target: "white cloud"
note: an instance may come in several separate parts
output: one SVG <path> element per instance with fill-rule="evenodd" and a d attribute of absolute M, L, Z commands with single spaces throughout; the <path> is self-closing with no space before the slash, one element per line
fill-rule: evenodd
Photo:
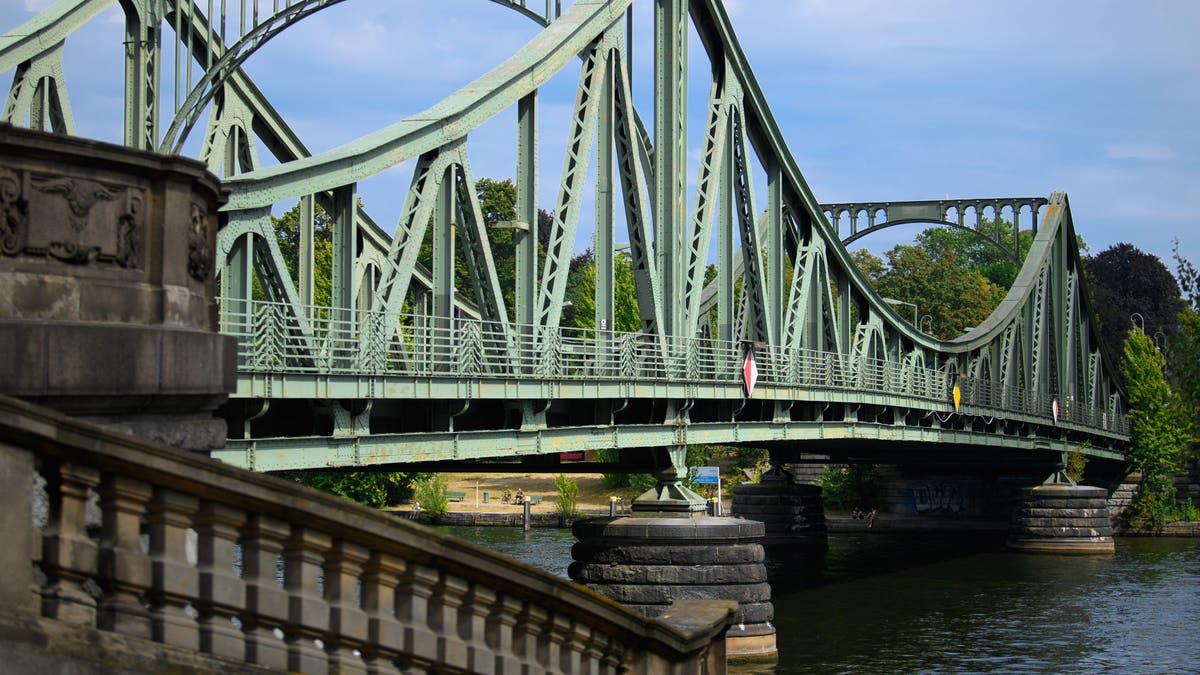
<path fill-rule="evenodd" d="M 1171 147 L 1161 143 L 1126 143 L 1110 143 L 1105 145 L 1105 154 L 1110 159 L 1125 159 L 1159 161 L 1175 159 L 1175 154 Z"/>

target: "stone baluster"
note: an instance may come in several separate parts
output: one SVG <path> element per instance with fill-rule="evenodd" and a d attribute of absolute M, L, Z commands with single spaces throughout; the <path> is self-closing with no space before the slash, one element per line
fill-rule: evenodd
<path fill-rule="evenodd" d="M 572 673 L 578 673 L 578 661 L 570 651 L 571 627 L 571 619 L 560 614 L 554 614 L 548 626 L 546 645 L 546 662 L 549 668 L 555 672 Z"/>
<path fill-rule="evenodd" d="M 245 582 L 234 571 L 234 552 L 240 528 L 245 521 L 245 514 L 240 510 L 210 501 L 202 504 L 196 519 L 196 528 L 199 535 L 198 557 L 199 595 L 197 606 L 199 613 L 200 647 L 204 652 L 228 659 L 240 661 L 245 658 L 246 648 L 244 634 L 233 623 L 233 619 L 242 612 L 246 602 Z"/>
<path fill-rule="evenodd" d="M 522 661 L 527 673 L 534 675 L 547 672 L 549 662 L 547 658 L 548 644 L 547 632 L 546 628 L 549 616 L 547 611 L 528 602 L 518 620 L 517 629 L 517 634 L 514 639 L 514 652 Z"/>
<path fill-rule="evenodd" d="M 325 567 L 325 587 L 329 605 L 329 636 L 326 640 L 326 651 L 329 656 L 330 668 L 342 675 L 366 675 L 366 665 L 361 657 L 355 654 L 355 650 L 363 653 L 368 637 L 368 616 L 359 605 L 358 586 L 363 570 L 363 564 L 368 560 L 369 552 L 366 548 L 346 541 L 339 541 L 331 548 Z"/>
<path fill-rule="evenodd" d="M 468 589 L 468 582 L 449 573 L 443 573 L 430 600 L 430 625 L 438 636 L 438 659 L 440 663 L 449 665 L 463 669 L 467 669 L 467 647 L 458 634 L 458 616 Z"/>
<path fill-rule="evenodd" d="M 605 675 L 618 673 L 624 671 L 623 665 L 626 651 L 627 648 L 619 643 L 611 636 L 605 635 L 601 644 L 601 651 L 599 672 Z"/>
<path fill-rule="evenodd" d="M 246 586 L 246 614 L 242 617 L 246 644 L 245 660 L 269 669 L 286 670 L 288 666 L 286 645 L 275 633 L 288 619 L 288 593 L 281 588 L 278 578 L 278 560 L 283 547 L 283 541 L 290 531 L 287 524 L 266 516 L 252 514 L 243 530 L 243 576 Z"/>
<path fill-rule="evenodd" d="M 99 485 L 99 473 L 96 469 L 70 463 L 63 463 L 57 467 L 57 474 L 49 477 L 50 499 L 50 519 L 43 540 L 42 564 L 48 578 L 47 586 L 43 591 L 42 613 L 46 616 L 67 623 L 94 626 L 97 614 L 97 602 L 84 586 L 96 573 L 98 558 L 98 546 L 86 533 L 85 513 L 89 489 Z"/>
<path fill-rule="evenodd" d="M 325 673 L 328 669 L 328 658 L 323 649 L 317 647 L 315 640 L 324 640 L 329 627 L 329 611 L 328 606 L 318 589 L 318 579 L 323 567 L 325 554 L 332 542 L 330 535 L 303 526 L 293 525 L 291 535 L 285 543 L 283 554 L 285 562 L 285 589 L 288 594 L 288 619 L 286 633 L 288 652 L 288 670 L 306 673 Z"/>
<path fill-rule="evenodd" d="M 515 629 L 521 616 L 522 604 L 520 600 L 507 596 L 503 596 L 494 605 L 488 621 L 486 643 L 495 653 L 495 672 L 501 675 L 509 675 L 522 672 L 521 663 L 515 650 L 520 646 Z"/>
<path fill-rule="evenodd" d="M 403 636 L 404 652 L 410 656 L 410 662 L 414 664 L 432 664 L 438 660 L 438 639 L 433 630 L 431 611 L 432 599 L 439 575 L 437 570 L 423 565 L 409 564 L 401 577 L 397 590 L 398 595 L 397 616 L 403 627 Z"/>
<path fill-rule="evenodd" d="M 198 571 L 188 559 L 187 550 L 188 532 L 198 505 L 197 498 L 169 489 L 157 488 L 150 502 L 149 516 L 150 532 L 150 555 L 152 562 L 152 585 L 150 592 L 153 640 L 192 651 L 199 649 L 199 626 L 187 608 L 198 596 L 199 584 Z"/>
<path fill-rule="evenodd" d="M 100 583 L 105 592 L 100 602 L 98 621 L 99 628 L 149 640 L 153 635 L 151 614 L 141 601 L 152 585 L 152 569 L 150 556 L 143 550 L 141 543 L 141 527 L 147 504 L 153 495 L 153 487 L 142 481 L 111 474 L 105 476 L 100 489 L 104 536 L 100 544 L 99 559 L 99 571 Z"/>
<path fill-rule="evenodd" d="M 368 641 L 362 651 L 368 675 L 392 675 L 400 671 L 393 664 L 404 648 L 403 628 L 396 616 L 397 587 L 404 569 L 404 561 L 394 556 L 377 551 L 372 554 L 364 567 L 363 580 L 363 607 L 368 617 Z"/>
<path fill-rule="evenodd" d="M 584 654 L 590 635 L 590 629 L 576 621 L 563 617 L 555 616 L 554 629 L 561 632 L 563 639 L 560 648 L 559 660 L 563 672 L 574 673 L 584 673 Z"/>
<path fill-rule="evenodd" d="M 472 584 L 471 589 L 465 598 L 464 604 L 458 618 L 459 634 L 468 646 L 468 654 L 469 668 L 476 673 L 493 673 L 495 667 L 493 651 L 487 645 L 486 637 L 488 617 L 497 600 L 495 591 L 477 584 Z"/>
<path fill-rule="evenodd" d="M 576 632 L 582 630 L 588 634 L 581 637 L 581 672 L 591 675 L 599 675 L 603 670 L 603 660 L 604 654 L 603 647 L 605 635 L 598 630 L 581 627 Z"/>

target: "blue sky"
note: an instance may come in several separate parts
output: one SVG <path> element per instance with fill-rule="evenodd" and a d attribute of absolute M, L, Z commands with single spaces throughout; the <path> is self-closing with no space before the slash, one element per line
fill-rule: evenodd
<path fill-rule="evenodd" d="M 1042 195 L 1061 189 L 1069 194 L 1077 228 L 1094 253 L 1123 240 L 1161 257 L 1174 272 L 1170 240 L 1178 236 L 1184 255 L 1200 263 L 1200 217 L 1191 205 L 1200 202 L 1200 66 L 1200 3 L 1158 0 L 1143 2 L 967 2 L 944 0 L 726 0 L 735 29 L 800 168 L 821 202 Z M 536 25 L 485 0 L 351 0 L 315 15 L 271 43 L 247 63 L 247 70 L 313 151 L 329 149 L 430 106 L 506 58 L 536 33 Z M 114 6 L 67 42 L 67 83 L 81 134 L 119 142 L 122 20 Z M 553 205 L 578 70 L 573 64 L 542 90 L 539 199 L 545 208 Z M 471 135 L 470 149 L 475 175 L 503 178 L 513 175 L 515 114 L 508 110 Z M 379 223 L 394 224 L 411 171 L 409 162 L 359 185 L 360 193 Z M 650 3 L 635 0 L 635 98 L 647 122 L 651 121 Z M 692 156 L 698 155 L 708 65 L 699 42 L 692 40 L 690 91 Z M 32 17 L 49 0 L 0 0 L 0 31 L 8 31 Z M 917 233 L 896 228 L 863 241 L 877 252 Z M 585 225 L 575 249 L 589 245 Z"/>

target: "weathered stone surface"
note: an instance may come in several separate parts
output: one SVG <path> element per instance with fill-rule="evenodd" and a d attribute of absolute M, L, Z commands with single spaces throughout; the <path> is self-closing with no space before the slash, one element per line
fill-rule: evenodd
<path fill-rule="evenodd" d="M 632 518 L 601 518 L 575 522 L 574 531 L 579 540 L 572 549 L 574 561 L 568 571 L 572 579 L 649 616 L 657 616 L 672 601 L 694 599 L 722 599 L 736 601 L 735 625 L 742 629 L 753 626 L 740 642 L 726 641 L 730 658 L 759 657 L 763 649 L 774 649 L 774 628 L 768 623 L 773 616 L 760 541 L 765 532 L 764 524 L 756 521 L 725 518 L 699 517 L 689 519 L 636 517 Z M 741 653 L 743 647 L 754 653 Z"/>
<path fill-rule="evenodd" d="M 602 539 L 615 544 L 632 543 L 643 545 L 659 543 L 676 544 L 681 541 L 687 541 L 692 547 L 710 543 L 725 545 L 732 543 L 752 542 L 762 534 L 762 525 L 754 521 L 703 517 L 683 519 L 676 518 L 620 517 L 583 519 L 573 524 L 573 533 L 580 540 Z"/>
<path fill-rule="evenodd" d="M 791 474 L 778 468 L 771 472 L 772 479 L 755 484 L 743 484 L 735 487 L 732 510 L 735 515 L 764 523 L 765 529 L 763 542 L 775 548 L 789 546 L 823 548 L 827 546 L 826 525 L 821 488 L 815 485 L 803 485 L 794 483 Z"/>
<path fill-rule="evenodd" d="M 733 544 L 722 546 L 686 547 L 658 545 L 639 546 L 633 545 L 619 545 L 611 546 L 601 543 L 578 541 L 572 547 L 573 560 L 604 564 L 612 563 L 654 565 L 690 565 L 762 563 L 765 558 L 760 544 Z"/>
<path fill-rule="evenodd" d="M 708 585 L 647 585 L 625 584 L 584 584 L 619 602 L 635 604 L 668 604 L 676 600 L 691 599 L 711 599 L 715 598 L 735 600 L 739 603 L 757 603 L 770 601 L 770 586 L 764 582 L 759 584 L 725 585 L 712 586 Z"/>
<path fill-rule="evenodd" d="M 1024 489 L 1014 510 L 1009 532 L 1008 545 L 1011 549 L 1032 552 L 1111 553 L 1114 549 L 1111 522 L 1106 503 L 1107 491 L 1102 488 L 1088 486 L 1044 485 Z"/>
<path fill-rule="evenodd" d="M 767 578 L 765 567 L 760 563 L 736 565 L 586 565 L 572 563 L 579 566 L 571 575 L 573 579 L 585 583 L 628 584 L 701 584 L 705 585 L 765 582 Z"/>
<path fill-rule="evenodd" d="M 236 340 L 217 333 L 213 255 L 221 195 L 217 179 L 199 162 L 68 137 L 0 125 L 0 197 L 5 215 L 0 234 L 0 350 L 15 357 L 0 362 L 0 394 L 17 396 L 145 438 L 197 451 L 223 446 L 225 430 L 212 414 L 236 386 Z"/>
<path fill-rule="evenodd" d="M 747 624 L 768 623 L 774 620 L 773 604 L 769 601 L 759 603 L 749 603 L 739 604 L 733 618 L 733 624 Z M 625 603 L 625 606 L 648 617 L 656 617 L 662 614 L 671 605 L 665 604 L 639 604 Z"/>

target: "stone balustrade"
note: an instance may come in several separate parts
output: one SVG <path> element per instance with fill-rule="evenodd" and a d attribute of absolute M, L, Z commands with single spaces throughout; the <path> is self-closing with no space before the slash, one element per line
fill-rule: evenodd
<path fill-rule="evenodd" d="M 736 604 L 728 601 L 688 601 L 672 607 L 662 619 L 647 619 L 595 593 L 469 543 L 275 477 L 247 472 L 198 455 L 124 435 L 18 399 L 0 397 L 0 514 L 7 537 L 0 556 L 5 583 L 0 584 L 0 661 L 22 672 L 59 672 L 69 663 L 74 672 L 237 672 L 370 673 L 427 672 L 528 673 L 697 673 L 724 671 L 724 635 Z"/>

